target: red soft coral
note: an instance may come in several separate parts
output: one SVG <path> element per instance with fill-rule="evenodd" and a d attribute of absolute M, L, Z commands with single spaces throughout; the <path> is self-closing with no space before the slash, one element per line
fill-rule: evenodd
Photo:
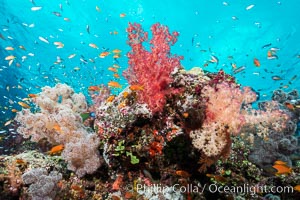
<path fill-rule="evenodd" d="M 161 112 L 166 102 L 166 96 L 177 91 L 169 86 L 173 80 L 171 77 L 171 73 L 175 68 L 180 66 L 180 60 L 183 58 L 179 56 L 172 56 L 170 53 L 170 46 L 176 42 L 179 34 L 176 31 L 170 34 L 168 28 L 159 24 L 160 23 L 154 24 L 151 28 L 152 34 L 152 38 L 150 42 L 151 47 L 151 51 L 147 51 L 143 46 L 142 43 L 148 40 L 148 33 L 143 31 L 140 24 L 130 24 L 127 29 L 128 35 L 128 43 L 131 47 L 132 51 L 128 53 L 129 62 L 129 68 L 123 73 L 130 85 L 139 85 L 143 87 L 144 90 L 138 91 L 138 101 L 141 103 L 146 103 L 152 112 L 153 113 Z"/>

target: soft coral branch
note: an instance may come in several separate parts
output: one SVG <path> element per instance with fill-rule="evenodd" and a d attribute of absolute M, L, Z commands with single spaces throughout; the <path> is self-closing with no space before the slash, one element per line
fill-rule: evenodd
<path fill-rule="evenodd" d="M 180 61 L 182 57 L 170 55 L 170 46 L 176 42 L 179 34 L 176 32 L 170 34 L 168 28 L 157 23 L 151 27 L 152 34 L 152 38 L 150 42 L 151 46 L 151 51 L 147 51 L 143 46 L 143 42 L 148 41 L 148 33 L 143 31 L 140 24 L 130 24 L 127 29 L 128 35 L 128 43 L 132 49 L 128 54 L 129 62 L 129 68 L 123 74 L 131 85 L 137 84 L 142 86 L 144 89 L 138 92 L 138 101 L 141 103 L 145 103 L 149 106 L 150 110 L 154 113 L 162 111 L 163 108 L 166 102 L 166 96 L 177 91 L 169 86 L 173 80 L 171 76 L 171 73 L 175 68 L 180 66 Z"/>

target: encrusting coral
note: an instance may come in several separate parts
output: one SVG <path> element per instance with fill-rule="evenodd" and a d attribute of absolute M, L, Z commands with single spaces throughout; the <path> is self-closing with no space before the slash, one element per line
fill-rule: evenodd
<path fill-rule="evenodd" d="M 37 105 L 36 112 L 32 112 L 28 109 L 24 109 L 18 113 L 15 119 L 20 123 L 20 127 L 18 128 L 18 132 L 27 138 L 30 137 L 32 141 L 37 142 L 42 139 L 45 138 L 54 145 L 61 144 L 65 145 L 62 154 L 63 158 L 67 161 L 69 169 L 75 171 L 79 176 L 83 176 L 85 174 L 94 172 L 100 165 L 98 149 L 99 140 L 96 134 L 89 132 L 87 128 L 83 125 L 80 114 L 87 110 L 87 104 L 84 95 L 80 93 L 74 93 L 73 89 L 64 84 L 57 84 L 54 88 L 46 87 L 42 87 L 42 92 L 31 100 Z"/>

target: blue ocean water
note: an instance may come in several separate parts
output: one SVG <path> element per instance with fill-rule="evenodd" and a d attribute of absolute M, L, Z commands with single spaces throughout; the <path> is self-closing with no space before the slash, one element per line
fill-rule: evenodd
<path fill-rule="evenodd" d="M 0 7 L 1 36 L 0 41 L 0 94 L 1 125 L 14 116 L 12 109 L 21 109 L 17 102 L 31 93 L 40 92 L 40 88 L 47 85 L 54 86 L 57 82 L 70 84 L 76 91 L 87 94 L 87 88 L 91 85 L 105 84 L 109 81 L 114 80 L 113 73 L 107 69 L 114 64 L 119 64 L 119 72 L 128 68 L 126 54 L 130 49 L 126 42 L 127 38 L 126 29 L 129 22 L 141 23 L 146 32 L 156 21 L 168 26 L 171 31 L 178 31 L 180 35 L 178 41 L 172 48 L 172 53 L 185 56 L 182 65 L 187 69 L 197 66 L 209 71 L 217 71 L 222 69 L 229 74 L 233 74 L 242 85 L 250 86 L 260 93 L 261 99 L 270 99 L 273 90 L 281 88 L 287 91 L 300 88 L 298 73 L 300 63 L 300 54 L 299 50 L 300 36 L 298 32 L 299 26 L 298 14 L 300 5 L 297 0 L 231 0 L 226 1 L 216 0 L 209 1 L 201 0 L 194 1 L 172 0 L 161 1 L 157 0 L 146 1 L 138 0 L 54 0 L 50 1 L 34 0 L 2 0 Z M 114 59 L 112 55 L 102 58 L 98 56 L 101 52 L 114 50 L 118 49 L 122 51 L 120 58 Z M 270 48 L 276 48 L 277 59 L 267 59 L 267 53 Z M 220 63 L 205 65 L 212 55 L 218 58 Z M 234 63 L 237 67 L 244 67 L 244 71 L 234 74 Z M 9 67 L 9 60 L 4 60 L 9 54 L 16 57 Z M 256 58 L 262 64 L 257 68 L 252 61 Z M 126 87 L 126 81 L 122 76 L 118 81 Z M 57 48 L 54 42 L 59 42 L 63 43 L 63 48 Z M 281 80 L 273 80 L 271 76 L 279 76 Z M 97 45 L 98 49 L 90 47 L 91 43 Z M 77 55 L 72 58 L 67 58 L 73 54 Z M 12 46 L 14 50 L 5 50 Z"/>

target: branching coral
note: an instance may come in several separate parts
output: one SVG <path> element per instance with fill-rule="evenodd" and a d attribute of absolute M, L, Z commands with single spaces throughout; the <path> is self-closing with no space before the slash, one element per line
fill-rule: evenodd
<path fill-rule="evenodd" d="M 132 52 L 128 53 L 129 63 L 129 68 L 123 74 L 131 85 L 139 85 L 144 89 L 138 92 L 138 97 L 139 103 L 146 103 L 149 107 L 152 113 L 161 112 L 166 102 L 166 96 L 178 91 L 176 89 L 169 87 L 172 82 L 171 73 L 176 68 L 180 67 L 180 61 L 183 57 L 171 56 L 170 51 L 170 45 L 173 45 L 177 40 L 178 33 L 174 32 L 170 35 L 168 28 L 159 24 L 154 24 L 151 29 L 153 37 L 150 42 L 151 46 L 151 52 L 147 51 L 142 45 L 142 43 L 148 40 L 148 33 L 143 31 L 140 24 L 130 24 L 127 30 L 128 34 L 128 42 L 132 49 Z"/>
<path fill-rule="evenodd" d="M 78 94 L 74 93 L 73 89 L 64 84 L 57 84 L 54 88 L 46 87 L 42 88 L 42 92 L 32 100 L 38 107 L 40 111 L 33 113 L 28 109 L 25 109 L 18 113 L 15 119 L 21 124 L 17 131 L 27 138 L 31 136 L 31 140 L 37 142 L 41 139 L 45 138 L 53 144 L 62 144 L 66 147 L 63 153 L 63 157 L 68 163 L 69 169 L 76 171 L 79 176 L 83 176 L 86 172 L 91 173 L 99 167 L 100 163 L 98 155 L 97 145 L 99 144 L 99 140 L 95 134 L 90 132 L 83 126 L 80 114 L 88 108 L 83 94 Z M 94 162 L 90 162 L 92 158 Z"/>

